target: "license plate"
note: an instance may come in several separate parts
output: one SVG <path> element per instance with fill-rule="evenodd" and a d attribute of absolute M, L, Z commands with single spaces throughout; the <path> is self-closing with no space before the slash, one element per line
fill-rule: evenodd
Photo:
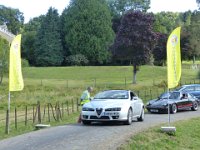
<path fill-rule="evenodd" d="M 154 112 L 158 112 L 158 110 L 156 109 L 152 109 L 149 111 Z"/>
<path fill-rule="evenodd" d="M 119 116 L 119 113 L 117 112 L 105 112 L 104 115 L 107 116 Z"/>

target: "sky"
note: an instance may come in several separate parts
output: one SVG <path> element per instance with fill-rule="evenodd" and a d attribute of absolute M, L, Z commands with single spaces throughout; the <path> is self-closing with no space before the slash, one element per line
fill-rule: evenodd
<path fill-rule="evenodd" d="M 69 2 L 69 0 L 0 0 L 0 5 L 3 5 L 7 7 L 10 7 L 19 9 L 19 11 L 23 13 L 25 18 L 25 23 L 26 23 L 32 18 L 37 17 L 43 14 L 44 15 L 46 14 L 48 10 L 51 6 L 57 9 L 59 14 L 61 14 L 65 7 L 66 8 L 68 6 Z M 193 10 L 197 9 L 197 7 L 196 0 L 151 0 L 151 6 L 150 4 L 151 9 L 148 11 L 156 13 L 162 11 L 182 12 L 188 11 L 189 10 L 193 11 Z"/>

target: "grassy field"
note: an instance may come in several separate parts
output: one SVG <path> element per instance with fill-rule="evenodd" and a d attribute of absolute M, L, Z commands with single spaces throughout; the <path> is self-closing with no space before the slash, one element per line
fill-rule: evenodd
<path fill-rule="evenodd" d="M 60 103 L 68 101 L 70 104 L 72 99 L 79 99 L 80 96 L 83 90 L 85 90 L 87 86 L 94 86 L 95 91 L 91 94 L 93 95 L 102 90 L 111 89 L 128 89 L 136 91 L 141 91 L 139 95 L 143 100 L 145 104 L 147 100 L 157 97 L 162 91 L 165 87 L 167 77 L 166 74 L 167 72 L 166 67 L 150 66 L 141 66 L 140 70 L 137 74 L 137 84 L 132 84 L 132 66 L 96 66 L 92 67 L 89 66 L 85 67 L 37 67 L 39 68 L 33 67 L 23 68 L 23 72 L 24 82 L 25 86 L 23 90 L 19 92 L 11 92 L 11 110 L 13 113 L 15 106 L 20 110 L 24 110 L 26 106 L 31 106 L 37 103 L 39 100 L 41 104 L 50 103 L 54 104 L 59 101 Z M 0 127 L 3 115 L 5 119 L 5 112 L 7 108 L 8 94 L 8 79 L 6 74 L 3 80 L 3 84 L 0 85 Z M 197 79 L 197 74 L 198 70 L 194 70 L 189 68 L 187 69 L 182 68 L 182 83 L 188 83 L 199 82 L 199 79 Z M 21 128 L 22 132 L 18 130 L 19 131 L 13 131 L 12 135 L 20 134 L 24 131 L 30 131 L 34 129 L 32 124 L 32 127 L 27 129 L 27 127 Z M 5 131 L 4 127 L 0 128 L 0 138 L 7 136 L 1 134 Z M 67 120 L 62 122 L 57 122 L 52 124 L 60 124 L 67 123 Z M 77 120 L 78 114 L 73 116 L 73 120 Z M 146 94 L 144 97 L 144 93 Z"/>
<path fill-rule="evenodd" d="M 69 99 L 76 99 L 80 97 L 82 91 L 88 86 L 94 86 L 95 90 L 93 94 L 101 90 L 110 89 L 130 89 L 136 91 L 140 90 L 141 91 L 157 88 L 163 89 L 166 83 L 166 67 L 148 66 L 142 66 L 137 74 L 137 84 L 132 84 L 132 66 L 97 66 L 95 67 L 53 67 L 37 68 L 33 67 L 23 68 L 23 74 L 25 87 L 23 91 L 11 93 L 12 106 L 20 106 L 29 105 L 35 103 L 39 100 L 41 103 L 46 102 L 65 101 Z M 3 83 L 0 87 L 0 111 L 6 108 L 8 96 L 8 80 L 5 75 Z M 182 69 L 182 76 L 181 80 L 184 84 L 187 80 L 187 84 L 188 83 L 195 80 L 199 82 L 197 79 L 197 70 L 187 69 Z M 159 92 L 156 93 L 159 94 Z"/>
<path fill-rule="evenodd" d="M 200 122 L 200 118 L 196 118 L 190 120 L 184 121 L 180 121 L 173 124 L 172 126 L 175 126 L 177 130 L 175 134 L 176 135 L 169 135 L 166 133 L 162 133 L 160 130 L 160 126 L 152 128 L 146 131 L 142 132 L 131 138 L 127 145 L 124 145 L 118 149 L 122 150 L 173 150 L 171 149 L 178 150 L 199 150 L 200 146 L 200 128 L 199 126 Z"/>

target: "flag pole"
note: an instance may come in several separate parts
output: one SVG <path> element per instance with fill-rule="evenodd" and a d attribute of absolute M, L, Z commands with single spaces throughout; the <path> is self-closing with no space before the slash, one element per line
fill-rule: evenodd
<path fill-rule="evenodd" d="M 9 134 L 10 128 L 10 118 L 9 120 L 10 116 L 10 92 L 9 90 L 8 99 L 8 108 L 6 116 L 6 133 Z"/>
<path fill-rule="evenodd" d="M 170 128 L 170 111 L 169 98 L 169 87 L 167 93 L 168 91 L 168 101 L 167 99 L 168 105 L 168 125 Z"/>

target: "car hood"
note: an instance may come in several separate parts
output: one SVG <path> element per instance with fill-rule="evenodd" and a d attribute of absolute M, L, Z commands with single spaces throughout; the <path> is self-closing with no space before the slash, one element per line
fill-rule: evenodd
<path fill-rule="evenodd" d="M 153 106 L 161 105 L 165 105 L 169 103 L 170 104 L 171 104 L 173 100 L 171 99 L 158 99 L 160 100 L 156 100 L 150 101 L 150 103 L 149 104 Z"/>
<path fill-rule="evenodd" d="M 97 100 L 92 100 L 91 102 L 84 104 L 83 108 L 84 107 L 97 108 L 109 108 L 118 107 L 122 107 L 129 104 L 128 101 L 129 103 L 129 101 L 125 99 L 121 100 L 120 98 L 120 100 L 116 99 L 114 100 L 110 99 L 106 100 L 102 99 L 103 100 L 99 99 Z"/>

